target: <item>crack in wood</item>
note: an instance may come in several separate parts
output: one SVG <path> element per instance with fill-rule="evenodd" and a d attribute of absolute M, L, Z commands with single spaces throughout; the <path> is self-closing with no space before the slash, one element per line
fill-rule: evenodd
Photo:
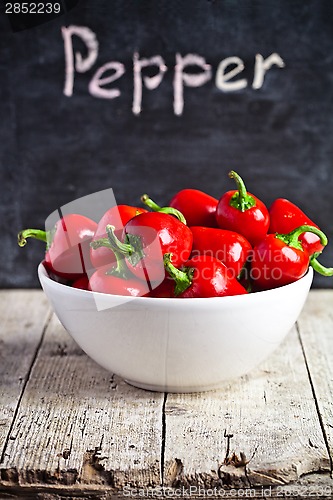
<path fill-rule="evenodd" d="M 116 375 L 114 374 L 112 374 L 110 380 L 110 386 L 111 390 L 117 390 L 118 386 L 118 383 L 116 379 Z"/>
<path fill-rule="evenodd" d="M 168 393 L 164 393 L 163 401 L 162 405 L 161 416 L 162 420 L 161 424 L 161 444 L 160 465 L 160 481 L 162 488 L 164 485 L 164 477 L 165 461 L 165 457 L 166 435 L 166 405 Z"/>
<path fill-rule="evenodd" d="M 309 365 L 304 346 L 300 329 L 298 321 L 296 324 L 296 329 L 302 352 L 304 359 L 305 364 L 312 393 L 316 408 L 321 429 L 327 452 L 330 462 L 330 472 L 333 477 L 333 458 L 330 451 L 330 446 L 328 438 L 326 433 L 324 424 L 317 396 L 316 394 L 314 382 L 312 378 Z"/>
<path fill-rule="evenodd" d="M 226 448 L 225 461 L 227 460 L 230 452 L 230 442 L 233 437 L 233 434 L 227 434 L 226 428 L 224 431 L 224 437 L 225 437 L 227 441 Z"/>
<path fill-rule="evenodd" d="M 166 475 L 168 479 L 168 484 L 175 488 L 180 486 L 180 485 L 184 483 L 184 479 L 183 474 L 184 467 L 182 462 L 179 458 L 175 458 L 167 465 Z"/>
<path fill-rule="evenodd" d="M 124 499 L 116 489 L 103 485 L 80 485 L 80 487 L 68 485 L 37 484 L 33 485 L 22 485 L 12 486 L 0 485 L 0 499 L 6 499 L 21 498 L 25 500 L 72 500 L 107 500 Z M 250 487 L 252 491 L 242 489 L 232 495 L 230 489 L 228 493 L 225 488 L 220 489 L 221 493 L 219 495 L 219 484 L 216 485 L 218 495 L 211 498 L 233 498 L 248 497 L 256 499 L 281 498 L 332 498 L 332 493 L 333 484 L 332 479 L 323 474 L 317 473 L 306 474 L 298 481 L 294 483 L 285 485 L 278 483 L 274 485 L 266 486 Z M 169 490 L 168 497 L 176 498 L 178 493 L 172 494 L 173 492 Z M 204 482 L 204 478 L 197 477 L 197 482 Z M 323 491 L 323 495 L 319 495 L 320 491 Z M 194 494 L 192 498 L 198 498 Z"/>
<path fill-rule="evenodd" d="M 60 452 L 57 456 L 63 458 L 64 460 L 68 460 L 71 454 L 73 445 L 73 435 L 71 438 L 70 446 L 66 448 L 65 447 L 61 454 Z"/>
<path fill-rule="evenodd" d="M 1 481 L 0 488 L 6 485 L 17 486 L 24 484 L 31 485 L 40 484 L 51 485 L 49 484 L 58 485 L 72 485 L 76 484 L 79 475 L 77 469 L 72 469 L 62 470 L 60 467 L 60 461 L 59 465 L 54 472 L 44 470 L 32 469 L 28 468 L 24 470 L 19 471 L 14 467 L 0 470 L 1 474 Z"/>
<path fill-rule="evenodd" d="M 114 485 L 114 477 L 112 471 L 107 471 L 104 466 L 101 462 L 109 457 L 107 457 L 102 455 L 102 451 L 100 445 L 93 450 L 88 450 L 84 453 L 83 460 L 82 469 L 80 478 L 80 482 L 88 484 L 96 484 L 107 485 L 113 487 Z"/>
<path fill-rule="evenodd" d="M 100 496 L 105 490 L 120 494 L 124 485 L 137 487 L 160 484 L 170 487 L 197 485 L 206 487 L 235 488 L 293 485 L 307 475 L 328 477 L 330 455 L 325 434 L 330 444 L 330 424 L 325 421 L 325 399 L 321 398 L 317 372 L 313 370 L 312 350 L 308 351 L 308 332 L 301 330 L 302 338 L 294 337 L 301 363 L 303 379 L 308 387 L 303 405 L 294 386 L 298 373 L 296 369 L 289 378 L 285 377 L 282 382 L 274 379 L 274 370 L 259 372 L 257 399 L 263 414 L 250 402 L 254 409 L 249 425 L 246 419 L 248 409 L 244 408 L 244 400 L 249 388 L 240 386 L 238 395 L 213 393 L 208 402 L 219 406 L 219 413 L 214 406 L 203 405 L 197 396 L 184 396 L 162 395 L 156 410 L 155 399 L 136 399 L 126 386 L 107 375 L 103 378 L 103 393 L 96 391 L 97 382 L 94 378 L 90 399 L 82 401 L 82 393 L 72 399 L 80 401 L 79 412 L 75 409 L 65 393 L 64 408 L 60 404 L 55 413 L 49 410 L 54 407 L 56 390 L 51 391 L 49 399 L 41 396 L 38 373 L 40 355 L 45 357 L 44 363 L 48 363 L 51 345 L 54 354 L 56 336 L 49 342 L 47 335 L 40 342 L 48 345 L 46 353 L 37 346 L 45 321 L 43 317 L 38 329 L 19 390 L 14 393 L 23 396 L 23 401 L 15 400 L 13 407 L 15 425 L 9 431 L 3 456 L 7 456 L 0 470 L 0 491 L 10 487 L 13 492 L 25 486 L 30 489 L 45 486 L 45 492 L 53 491 L 72 491 L 75 497 L 94 487 Z M 151 426 L 145 425 L 140 437 L 147 437 L 141 448 L 139 438 L 128 429 L 129 420 L 121 421 L 118 412 L 118 397 L 121 407 L 129 402 L 132 415 L 143 406 L 142 419 L 133 421 L 133 429 L 139 429 L 142 420 L 146 423 L 152 407 L 155 411 Z M 290 379 L 290 386 L 286 401 L 289 420 L 281 413 L 281 427 L 277 408 L 272 435 L 266 433 L 266 412 L 275 407 L 274 392 L 281 386 L 288 386 Z M 31 444 L 27 445 L 28 460 L 24 462 L 18 452 L 24 448 L 31 436 L 28 421 L 32 421 L 36 436 L 44 436 L 38 441 L 45 453 L 40 461 Z M 159 428 L 155 435 L 154 462 L 148 465 L 152 432 Z M 110 394 L 116 401 L 114 414 L 110 424 Z M 294 442 L 299 454 L 285 454 L 282 445 L 288 450 Z M 55 362 L 60 368 L 72 361 L 59 356 Z M 123 450 L 128 450 L 126 468 L 119 457 Z M 105 420 L 94 420 L 93 408 L 97 414 L 106 414 Z M 64 425 L 57 425 L 64 415 L 71 415 L 72 423 L 64 418 Z M 302 426 L 292 426 L 295 417 L 303 420 Z M 260 450 L 254 461 L 250 463 L 257 450 L 258 437 L 260 441 Z M 266 372 L 273 374 L 269 380 L 263 381 Z M 32 395 L 36 399 L 30 417 Z M 316 413 L 316 420 L 311 420 L 310 410 Z M 108 435 L 113 435 L 116 444 L 109 442 Z M 212 415 L 212 424 L 204 418 Z M 49 441 L 51 432 L 57 439 Z M 9 428 L 8 422 L 2 443 Z M 279 452 L 286 458 L 280 461 Z M 118 394 L 110 392 L 118 387 Z M 121 400 L 123 388 L 126 396 Z M 32 359 L 35 351 L 38 360 Z M 274 470 L 275 456 L 278 464 Z M 294 359 L 292 350 L 290 362 Z M 254 421 L 254 431 L 250 425 Z M 314 423 L 314 431 L 309 423 Z"/>
<path fill-rule="evenodd" d="M 54 486 L 50 485 L 36 485 L 32 486 L 28 485 L 14 487 L 0 486 L 0 496 L 1 500 L 19 498 L 26 500 L 30 499 L 33 500 L 74 500 L 112 500 L 124 498 L 115 496 L 115 489 L 97 485 L 86 486 L 79 489 L 70 485 L 58 485 Z"/>
<path fill-rule="evenodd" d="M 227 457 L 224 462 L 225 465 L 231 465 L 237 468 L 246 466 L 249 462 L 250 461 L 246 459 L 246 456 L 244 452 L 240 452 L 240 456 L 238 456 L 234 451 L 231 456 Z"/>
<path fill-rule="evenodd" d="M 234 450 L 230 455 L 230 445 L 231 439 L 235 436 L 229 432 L 229 435 L 225 429 L 224 436 L 227 440 L 226 449 L 226 454 L 223 463 L 218 468 L 218 476 L 223 486 L 234 487 L 236 483 L 241 485 L 238 487 L 252 487 L 248 465 L 254 457 L 258 448 L 258 444 L 255 448 L 250 458 L 248 459 L 243 451 L 239 451 L 239 457 Z"/>
<path fill-rule="evenodd" d="M 0 457 L 0 465 L 4 462 L 6 456 L 8 456 L 6 452 L 8 445 L 19 411 L 23 396 L 26 388 L 31 376 L 32 371 L 37 359 L 38 354 L 44 339 L 47 328 L 50 322 L 54 312 L 50 312 L 47 317 L 43 326 L 41 336 L 36 348 L 29 368 L 18 399 L 13 416 L 9 430 L 6 438 L 4 442 L 2 453 Z"/>
<path fill-rule="evenodd" d="M 0 473 L 1 481 L 10 483 L 14 484 L 18 484 L 18 473 L 16 469 L 17 468 L 12 467 L 10 468 L 4 469 L 0 469 Z"/>
<path fill-rule="evenodd" d="M 87 409 L 84 409 L 83 414 L 82 421 L 83 419 L 81 430 L 80 428 L 81 432 L 81 436 L 83 440 L 84 437 L 84 434 L 86 426 L 87 418 Z"/>
<path fill-rule="evenodd" d="M 225 457 L 222 464 L 219 465 L 217 473 L 222 486 L 233 487 L 239 487 L 241 488 L 248 487 L 250 483 L 249 483 L 246 472 L 246 466 L 248 462 L 246 456 L 244 452 L 240 452 L 240 456 L 237 455 L 234 450 L 230 455 L 230 442 L 234 435 L 230 433 L 227 433 L 226 428 L 224 431 L 224 436 L 226 439 L 226 452 Z"/>
<path fill-rule="evenodd" d="M 59 356 L 61 357 L 69 355 L 68 354 L 67 349 L 67 345 L 66 343 L 60 344 L 60 342 L 57 346 L 57 349 L 55 353 L 54 354 L 55 356 Z"/>

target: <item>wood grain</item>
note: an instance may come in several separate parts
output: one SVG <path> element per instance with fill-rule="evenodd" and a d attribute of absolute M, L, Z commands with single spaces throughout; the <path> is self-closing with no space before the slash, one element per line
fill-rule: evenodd
<path fill-rule="evenodd" d="M 126 498 L 124 487 L 135 488 L 136 493 L 151 491 L 158 495 L 160 484 L 175 491 L 179 488 L 202 488 L 201 492 L 211 488 L 228 492 L 228 498 L 239 498 L 239 492 L 246 492 L 253 498 L 288 496 L 295 498 L 333 496 L 333 482 L 330 477 L 332 450 L 332 396 L 333 390 L 332 291 L 312 291 L 296 326 L 274 354 L 249 375 L 225 384 L 221 390 L 198 394 L 163 394 L 135 389 L 116 376 L 102 369 L 85 355 L 50 312 L 43 293 L 38 291 L 1 291 L 0 316 L 2 320 L 0 334 L 0 387 L 1 407 L 0 430 L 2 457 L 0 468 L 0 497 L 48 499 L 73 498 L 109 499 L 116 493 L 121 498 Z M 233 488 L 239 489 L 234 496 L 229 494 Z M 197 498 L 196 492 L 192 490 L 192 497 Z"/>
<path fill-rule="evenodd" d="M 310 295 L 307 302 L 307 306 L 300 318 L 298 322 L 299 328 L 299 333 L 313 390 L 315 396 L 321 423 L 328 448 L 332 465 L 333 449 L 333 366 L 332 362 L 333 356 L 333 296 L 332 291 L 326 290 L 313 290 Z"/>
<path fill-rule="evenodd" d="M 71 485 L 78 482 L 92 485 L 97 484 L 117 488 L 126 483 L 133 485 L 160 484 L 161 432 L 163 395 L 135 389 L 97 365 L 85 355 L 64 330 L 54 315 L 45 333 L 45 338 L 32 371 L 13 426 L 7 448 L 2 473 L 3 480 L 20 484 L 38 483 Z"/>
<path fill-rule="evenodd" d="M 282 346 L 265 362 L 255 371 L 248 376 L 228 384 L 222 389 L 203 396 L 199 394 L 185 395 L 169 395 L 165 406 L 166 430 L 165 461 L 164 482 L 169 485 L 186 484 L 200 485 L 210 487 L 221 485 L 233 487 L 245 487 L 267 485 L 281 485 L 299 479 L 302 475 L 317 472 L 328 472 L 330 468 L 330 461 L 321 429 L 301 347 L 297 337 L 297 331 L 293 329 Z"/>
<path fill-rule="evenodd" d="M 81 485 L 77 486 L 73 485 L 45 485 L 39 484 L 18 486 L 20 487 L 0 488 L 0 500 L 18 498 L 38 500 L 62 500 L 67 499 L 84 500 L 123 500 L 127 498 L 190 498 L 194 500 L 205 498 L 227 498 L 230 500 L 239 500 L 239 498 L 252 498 L 256 500 L 274 498 L 292 498 L 296 500 L 303 500 L 307 498 L 322 499 L 327 499 L 332 498 L 333 492 L 333 481 L 328 477 L 321 474 L 314 474 L 309 476 L 304 476 L 300 480 L 288 485 L 237 489 L 225 488 L 221 488 L 217 490 L 203 490 L 187 489 L 182 490 L 178 489 L 159 489 L 149 488 L 145 490 L 146 496 L 143 495 L 143 490 L 138 489 L 133 491 L 131 497 L 128 493 L 115 495 L 114 490 L 98 485 Z M 181 494 L 184 490 L 184 495 Z"/>
<path fill-rule="evenodd" d="M 46 297 L 41 291 L 15 290 L 8 291 L 1 290 L 0 295 L 0 400 L 0 455 L 3 459 L 4 449 L 20 398 L 28 377 L 30 370 L 43 335 L 44 328 L 51 314 Z"/>
<path fill-rule="evenodd" d="M 332 201 L 333 184 L 332 167 L 333 146 L 332 93 L 333 68 L 331 57 L 333 41 L 333 12 L 330 0 L 258 0 L 254 1 L 236 0 L 115 0 L 102 2 L 89 0 L 63 0 L 59 3 L 76 5 L 66 18 L 61 16 L 35 28 L 12 33 L 6 14 L 0 16 L 0 54 L 1 88 L 0 111 L 0 175 L 1 179 L 0 218 L 16 230 L 26 227 L 42 227 L 51 211 L 83 196 L 112 187 L 118 203 L 138 205 L 142 194 L 148 192 L 158 204 L 166 206 L 173 195 L 183 188 L 199 188 L 217 198 L 236 185 L 226 176 L 232 168 L 243 176 L 248 189 L 269 205 L 278 197 L 288 198 L 301 207 L 331 238 L 333 234 Z M 97 60 L 88 70 L 81 73 L 75 69 L 73 95 L 68 98 L 63 92 L 65 77 L 65 55 L 61 27 L 73 24 L 86 27 L 95 33 L 99 48 Z M 43 257 L 42 245 L 32 243 L 23 251 L 13 241 L 11 231 L 3 231 L 2 248 L 6 258 L 6 266 L 0 266 L 0 287 L 39 286 L 34 268 Z M 177 55 L 198 54 L 212 66 L 212 79 L 204 85 L 192 89 L 184 80 L 184 111 L 182 116 L 175 116 L 173 108 L 175 98 L 174 81 Z M 155 90 L 148 90 L 146 79 L 158 73 L 157 67 L 142 68 L 142 112 L 138 117 L 132 113 L 134 90 L 133 56 L 136 51 L 141 59 L 161 55 L 168 69 L 162 81 Z M 90 82 L 98 70 L 110 60 L 125 65 L 126 73 L 114 82 L 100 84 L 105 89 L 119 89 L 121 96 L 111 99 L 93 97 L 89 91 Z M 245 69 L 232 80 L 247 79 L 247 88 L 234 92 L 224 92 L 217 88 L 215 78 L 221 61 L 234 55 L 243 60 Z M 254 89 L 255 58 L 258 53 L 265 58 L 276 52 L 285 62 L 285 68 L 272 67 L 266 74 L 262 88 Z M 74 51 L 86 59 L 88 47 L 80 37 L 73 36 Z M 333 245 L 329 244 L 320 258 L 328 267 L 333 260 Z M 200 67 L 184 67 L 184 76 L 201 72 Z M 330 287 L 328 279 L 317 275 L 317 286 Z M 22 21 L 21 16 L 12 15 L 12 19 Z"/>

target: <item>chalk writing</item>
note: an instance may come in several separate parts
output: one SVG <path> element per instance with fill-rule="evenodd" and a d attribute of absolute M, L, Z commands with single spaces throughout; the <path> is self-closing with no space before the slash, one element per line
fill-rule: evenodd
<path fill-rule="evenodd" d="M 75 74 L 87 72 L 92 69 L 97 60 L 99 51 L 99 44 L 95 33 L 89 27 L 72 25 L 67 27 L 62 27 L 62 35 L 64 43 L 65 63 L 65 79 L 63 93 L 68 97 L 72 97 L 74 90 Z M 176 52 L 175 59 L 173 85 L 173 110 L 175 115 L 182 115 L 184 108 L 184 87 L 201 87 L 213 78 L 213 69 L 203 56 L 191 53 L 184 55 Z M 133 95 L 132 110 L 133 114 L 138 115 L 142 112 L 143 86 L 149 90 L 156 90 L 161 83 L 165 74 L 169 69 L 161 55 L 155 55 L 149 58 L 141 58 L 138 52 L 133 53 Z M 93 75 L 88 86 L 89 93 L 96 98 L 113 99 L 121 97 L 121 89 L 108 86 L 121 78 L 126 72 L 124 64 L 118 61 L 108 61 L 98 68 Z M 243 60 L 237 56 L 232 56 L 221 60 L 216 70 L 215 79 L 215 84 L 218 89 L 224 92 L 240 91 L 250 85 L 246 78 L 235 78 L 244 71 L 245 67 Z M 266 72 L 274 66 L 281 68 L 285 67 L 285 63 L 278 53 L 273 53 L 265 59 L 261 54 L 256 54 L 254 65 L 254 77 L 251 85 L 254 90 L 258 90 L 263 86 Z M 73 42 L 73 36 L 78 37 L 86 46 L 85 56 L 78 51 L 74 53 Z M 144 75 L 143 70 L 149 67 L 157 69 L 157 73 L 152 76 Z"/>

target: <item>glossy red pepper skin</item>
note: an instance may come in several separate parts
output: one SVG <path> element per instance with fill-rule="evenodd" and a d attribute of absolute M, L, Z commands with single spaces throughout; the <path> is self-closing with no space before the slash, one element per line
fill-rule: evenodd
<path fill-rule="evenodd" d="M 197 256 L 186 262 L 186 267 L 193 269 L 192 285 L 178 296 L 182 298 L 207 297 L 219 297 L 245 294 L 247 293 L 244 287 L 234 278 L 229 277 L 227 267 L 214 257 L 202 256 Z"/>
<path fill-rule="evenodd" d="M 227 266 L 230 277 L 238 277 L 248 258 L 252 249 L 251 245 L 245 237 L 233 231 L 196 226 L 190 227 L 193 235 L 192 256 L 200 255 L 208 255 L 218 259 Z"/>
<path fill-rule="evenodd" d="M 77 214 L 67 214 L 57 222 L 53 238 L 49 248 L 46 252 L 45 259 L 47 267 L 55 274 L 64 278 L 71 279 L 84 275 L 92 266 L 90 259 L 90 243 L 97 228 L 97 223 L 84 216 Z"/>
<path fill-rule="evenodd" d="M 120 205 L 109 208 L 99 221 L 93 240 L 95 241 L 101 238 L 106 238 L 106 226 L 111 225 L 115 227 L 115 233 L 118 238 L 121 236 L 125 224 L 134 217 L 139 214 L 147 212 L 147 210 L 142 208 L 126 205 Z M 115 255 L 111 249 L 105 247 L 101 247 L 94 250 L 91 247 L 90 253 L 90 257 L 93 267 L 96 268 L 102 267 L 109 264 L 113 265 L 116 261 Z"/>
<path fill-rule="evenodd" d="M 270 217 L 270 222 L 269 233 L 288 233 L 291 231 L 304 224 L 314 226 L 319 228 L 319 226 L 312 221 L 301 209 L 287 199 L 279 198 L 274 201 L 269 209 Z M 299 239 L 304 249 L 308 252 L 310 256 L 323 250 L 324 246 L 321 244 L 319 236 L 311 232 L 306 232 L 300 235 Z"/>
<path fill-rule="evenodd" d="M 70 285 L 74 288 L 85 290 L 90 290 L 89 284 L 89 280 L 88 276 L 84 275 L 76 280 Z"/>
<path fill-rule="evenodd" d="M 97 228 L 97 223 L 90 219 L 79 214 L 67 214 L 60 218 L 56 223 L 53 229 L 47 233 L 45 231 L 33 229 L 27 229 L 20 232 L 18 236 L 18 244 L 23 247 L 26 243 L 26 239 L 30 237 L 38 239 L 48 244 L 44 261 L 45 266 L 49 272 L 55 275 L 69 280 L 73 280 L 85 274 L 92 266 L 90 259 L 90 243 Z"/>
<path fill-rule="evenodd" d="M 179 271 L 167 261 L 168 255 L 165 255 L 165 261 L 166 269 L 170 276 L 175 279 L 176 284 L 174 292 L 174 296 L 180 298 L 197 298 L 220 297 L 247 294 L 245 289 L 236 279 L 229 276 L 227 267 L 218 259 L 209 256 L 199 255 L 190 259 Z M 183 279 L 183 283 L 179 282 Z"/>
<path fill-rule="evenodd" d="M 169 204 L 172 207 L 180 211 L 184 216 L 188 226 L 196 226 L 217 227 L 216 216 L 216 211 L 218 200 L 215 198 L 199 190 L 193 189 L 183 189 L 173 196 Z"/>
<path fill-rule="evenodd" d="M 299 279 L 305 275 L 309 267 L 309 255 L 306 251 L 299 248 L 290 247 L 275 234 L 268 234 L 253 250 L 251 265 L 251 278 L 255 284 L 257 290 L 265 290 L 289 284 Z"/>
<path fill-rule="evenodd" d="M 310 256 L 304 248 L 299 240 L 299 236 L 306 232 L 311 232 L 319 236 L 322 245 L 326 246 L 328 242 L 326 235 L 320 229 L 315 226 L 304 224 L 286 234 L 269 234 L 253 249 L 251 267 L 251 278 L 254 282 L 257 289 L 261 290 L 286 285 L 300 279 L 307 271 L 310 264 L 315 271 L 325 276 L 333 276 L 333 268 L 327 268 L 320 264 L 317 259 L 317 254 Z"/>
<path fill-rule="evenodd" d="M 171 277 L 167 276 L 166 276 L 164 280 L 156 287 L 152 289 L 148 295 L 149 297 L 160 298 L 173 298 L 175 297 L 174 293 L 175 289 L 175 282 Z"/>
<path fill-rule="evenodd" d="M 144 296 L 150 291 L 148 285 L 145 281 L 139 280 L 134 277 L 128 277 L 124 278 L 107 273 L 109 268 L 107 267 L 97 269 L 92 275 L 89 280 L 89 288 L 91 291 L 115 295 L 139 297 Z"/>
<path fill-rule="evenodd" d="M 164 278 L 165 274 L 163 262 L 163 254 L 172 252 L 173 256 L 173 264 L 177 267 L 181 266 L 189 258 L 192 248 L 193 235 L 191 231 L 188 227 L 173 216 L 165 213 L 155 212 L 148 212 L 139 215 L 129 221 L 125 226 L 123 234 L 123 241 L 127 240 L 130 244 L 133 240 L 133 237 L 138 237 L 144 255 L 134 263 L 131 256 L 126 257 L 127 266 L 132 273 L 139 278 L 146 277 L 149 281 L 156 282 L 162 282 Z"/>
<path fill-rule="evenodd" d="M 242 180 L 236 173 L 232 171 L 229 176 L 236 179 L 237 183 L 241 184 L 243 189 L 227 191 L 219 200 L 216 213 L 216 218 L 218 226 L 222 229 L 227 229 L 241 234 L 249 241 L 251 245 L 255 245 L 265 237 L 268 231 L 269 225 L 269 213 L 267 208 L 263 202 L 251 193 L 247 192 Z"/>

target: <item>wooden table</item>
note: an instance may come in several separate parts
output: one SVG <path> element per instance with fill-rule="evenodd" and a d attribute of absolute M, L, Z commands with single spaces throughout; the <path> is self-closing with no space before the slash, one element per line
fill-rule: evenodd
<path fill-rule="evenodd" d="M 312 290 L 298 323 L 275 353 L 251 374 L 224 386 L 220 391 L 180 395 L 148 392 L 131 387 L 119 378 L 101 368 L 86 356 L 65 331 L 53 314 L 41 290 L 0 291 L 1 330 L 0 335 L 0 498 L 32 498 L 41 499 L 90 498 L 107 499 L 115 496 L 127 498 L 246 498 L 292 497 L 297 498 L 333 498 L 333 482 L 331 478 L 333 443 L 333 290 Z"/>

